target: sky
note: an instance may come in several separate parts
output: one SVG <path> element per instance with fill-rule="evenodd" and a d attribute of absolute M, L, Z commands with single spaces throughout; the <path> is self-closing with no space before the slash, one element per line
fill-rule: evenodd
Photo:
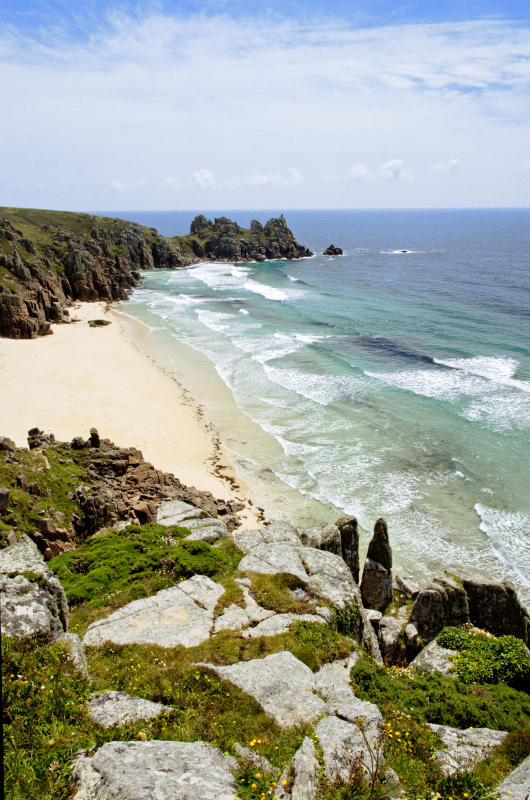
<path fill-rule="evenodd" d="M 527 1 L 402 2 L 325 0 L 225 0 L 145 3 L 59 0 L 0 0 L 0 205 L 77 210 L 163 210 L 182 209 L 530 207 L 530 7 Z"/>

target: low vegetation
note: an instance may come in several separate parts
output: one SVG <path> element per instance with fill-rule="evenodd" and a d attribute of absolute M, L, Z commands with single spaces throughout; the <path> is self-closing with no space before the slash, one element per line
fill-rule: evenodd
<path fill-rule="evenodd" d="M 216 578 L 231 575 L 241 557 L 240 551 L 228 540 L 215 548 L 202 541 L 186 541 L 182 538 L 190 534 L 185 528 L 149 524 L 144 526 L 132 525 L 120 531 L 111 530 L 91 537 L 78 549 L 60 555 L 50 561 L 49 565 L 61 582 L 65 590 L 70 608 L 71 630 L 81 631 L 91 622 L 134 600 L 154 594 L 196 574 L 201 574 Z"/>
<path fill-rule="evenodd" d="M 362 657 L 353 668 L 351 674 L 353 691 L 361 698 L 376 703 L 385 715 L 395 710 L 409 715 L 418 722 L 428 722 L 452 726 L 457 728 L 482 727 L 511 731 L 525 726 L 530 718 L 530 695 L 502 684 L 467 684 L 438 673 L 426 674 L 407 669 L 381 667 L 367 657 Z"/>
<path fill-rule="evenodd" d="M 457 676 L 464 683 L 487 683 L 491 684 L 504 683 L 515 688 L 530 690 L 530 655 L 522 640 L 512 636 L 495 637 L 482 631 L 447 626 L 437 637 L 437 642 L 443 647 L 458 651 L 453 659 Z"/>
<path fill-rule="evenodd" d="M 87 459 L 86 451 L 73 450 L 67 445 L 56 444 L 53 448 L 48 448 L 45 455 L 39 450 L 17 450 L 16 456 L 10 459 L 0 458 L 0 485 L 10 489 L 10 513 L 0 515 L 0 546 L 5 547 L 7 543 L 7 533 L 15 527 L 21 533 L 29 533 L 38 528 L 44 517 L 50 517 L 62 520 L 60 527 L 68 527 L 74 513 L 79 510 L 74 497 L 75 488 L 86 482 Z M 31 491 L 25 491 L 18 485 L 25 480 Z"/>

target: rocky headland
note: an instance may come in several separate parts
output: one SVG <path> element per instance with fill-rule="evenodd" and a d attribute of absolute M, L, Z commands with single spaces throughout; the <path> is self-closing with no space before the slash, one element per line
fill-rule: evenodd
<path fill-rule="evenodd" d="M 357 519 L 343 516 L 336 523 L 300 530 L 282 520 L 244 531 L 238 526 L 237 507 L 182 485 L 178 479 L 146 463 L 136 448 L 119 448 L 93 431 L 63 444 L 35 428 L 28 433 L 28 448 L 17 448 L 8 437 L 0 437 L 0 566 L 6 757 L 9 797 L 143 800 L 155 796 L 163 800 L 258 800 L 269 796 L 284 800 L 318 800 L 437 797 L 446 800 L 526 799 L 530 782 L 530 619 L 511 585 L 474 572 L 450 569 L 426 586 L 392 571 L 391 537 L 384 519 L 377 520 L 361 571 Z M 19 755 L 25 747 L 31 755 L 24 761 Z"/>
<path fill-rule="evenodd" d="M 0 208 L 0 335 L 15 338 L 30 338 L 51 333 L 51 322 L 69 322 L 68 306 L 72 301 L 123 300 L 141 279 L 140 270 L 181 268 L 205 260 L 220 261 L 243 260 L 291 259 L 312 255 L 308 249 L 297 243 L 283 216 L 271 219 L 263 226 L 257 220 L 252 221 L 250 229 L 244 229 L 226 217 L 216 218 L 213 222 L 200 215 L 192 222 L 188 236 L 163 237 L 154 229 L 123 220 L 78 213 L 6 208 Z"/>

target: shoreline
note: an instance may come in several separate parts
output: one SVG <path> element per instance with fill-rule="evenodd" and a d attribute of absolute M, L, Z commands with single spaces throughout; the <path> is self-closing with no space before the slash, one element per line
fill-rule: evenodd
<path fill-rule="evenodd" d="M 201 405 L 178 380 L 144 354 L 127 334 L 119 314 L 105 302 L 74 303 L 71 309 L 71 324 L 53 324 L 53 335 L 31 339 L 0 339 L 0 404 L 4 412 L 2 434 L 14 439 L 18 446 L 26 446 L 27 431 L 34 425 L 54 434 L 58 440 L 70 441 L 75 435 L 87 436 L 91 427 L 97 427 L 101 437 L 110 439 L 119 446 L 136 446 L 156 468 L 173 474 L 184 484 L 211 493 L 217 498 L 238 500 L 246 505 L 240 513 L 242 529 L 254 527 L 264 520 L 262 511 L 250 502 L 248 486 L 237 475 L 227 453 Z M 87 323 L 94 319 L 102 319 L 112 324 L 91 328 Z"/>

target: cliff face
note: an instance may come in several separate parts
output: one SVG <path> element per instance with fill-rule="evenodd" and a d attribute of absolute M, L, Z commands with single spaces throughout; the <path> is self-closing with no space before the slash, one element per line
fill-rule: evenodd
<path fill-rule="evenodd" d="M 0 208 L 0 335 L 15 338 L 31 338 L 49 333 L 51 322 L 68 322 L 68 303 L 72 301 L 123 300 L 140 279 L 140 270 L 169 269 L 184 267 L 202 260 L 266 259 L 283 257 L 295 258 L 312 254 L 296 242 L 283 217 L 272 219 L 264 226 L 253 220 L 250 230 L 243 229 L 227 218 L 218 218 L 213 223 L 201 215 L 192 222 L 190 234 L 171 238 L 160 235 L 155 229 L 118 219 L 63 212 Z"/>
<path fill-rule="evenodd" d="M 193 252 L 147 228 L 126 221 L 83 215 L 0 209 L 0 335 L 16 338 L 30 338 L 48 333 L 52 322 L 68 321 L 67 303 L 76 299 L 85 301 L 125 299 L 130 289 L 138 283 L 141 269 L 172 268 L 193 263 L 196 259 Z"/>

